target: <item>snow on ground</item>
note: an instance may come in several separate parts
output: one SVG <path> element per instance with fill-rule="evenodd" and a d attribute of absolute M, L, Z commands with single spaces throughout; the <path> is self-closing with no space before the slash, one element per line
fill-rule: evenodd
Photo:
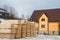
<path fill-rule="evenodd" d="M 60 40 L 60 36 L 55 36 L 49 35 L 51 36 L 45 35 L 39 35 L 35 37 L 29 37 L 18 39 L 0 39 L 1 40 Z"/>

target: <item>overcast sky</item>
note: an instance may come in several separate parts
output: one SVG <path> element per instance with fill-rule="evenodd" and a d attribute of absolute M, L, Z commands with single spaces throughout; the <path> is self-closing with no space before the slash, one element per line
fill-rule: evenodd
<path fill-rule="evenodd" d="M 17 12 L 17 13 L 20 18 L 23 13 L 25 16 L 26 19 L 28 15 L 30 15 L 30 17 L 34 10 L 49 9 L 56 8 L 60 8 L 60 0 L 0 0 L 0 6 L 4 5 L 8 5 L 14 7 Z"/>

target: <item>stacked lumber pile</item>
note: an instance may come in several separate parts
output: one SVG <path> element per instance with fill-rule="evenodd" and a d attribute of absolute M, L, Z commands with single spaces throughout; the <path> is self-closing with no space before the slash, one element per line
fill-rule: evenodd
<path fill-rule="evenodd" d="M 26 20 L 18 20 L 16 23 L 14 22 L 10 24 L 9 22 L 12 22 L 12 20 L 8 22 L 8 25 L 7 23 L 5 24 L 6 23 L 0 24 L 0 38 L 15 38 L 13 39 L 19 38 L 32 37 L 36 35 L 37 34 L 36 30 L 37 31 L 35 26 L 35 22 L 31 22 Z"/>
<path fill-rule="evenodd" d="M 35 36 L 37 34 L 36 30 L 37 32 L 35 25 L 34 27 L 34 22 L 31 22 L 23 20 L 23 21 L 24 22 L 20 21 L 17 28 L 17 32 L 16 36 L 17 34 L 16 38 L 22 38 Z"/>

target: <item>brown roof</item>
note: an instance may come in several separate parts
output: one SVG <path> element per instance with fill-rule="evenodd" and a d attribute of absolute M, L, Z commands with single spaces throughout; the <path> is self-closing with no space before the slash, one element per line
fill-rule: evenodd
<path fill-rule="evenodd" d="M 42 15 L 42 12 L 45 13 L 48 18 L 49 21 L 60 21 L 60 9 L 48 9 L 46 10 L 35 10 L 32 15 L 30 19 L 31 20 L 37 22 L 38 22 L 38 18 Z"/>

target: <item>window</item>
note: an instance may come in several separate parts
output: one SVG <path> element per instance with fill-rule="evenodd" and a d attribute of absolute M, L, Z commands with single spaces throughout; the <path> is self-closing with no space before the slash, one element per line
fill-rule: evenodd
<path fill-rule="evenodd" d="M 45 25 L 41 25 L 41 28 L 45 28 Z"/>
<path fill-rule="evenodd" d="M 45 19 L 43 17 L 41 21 L 45 21 Z"/>

